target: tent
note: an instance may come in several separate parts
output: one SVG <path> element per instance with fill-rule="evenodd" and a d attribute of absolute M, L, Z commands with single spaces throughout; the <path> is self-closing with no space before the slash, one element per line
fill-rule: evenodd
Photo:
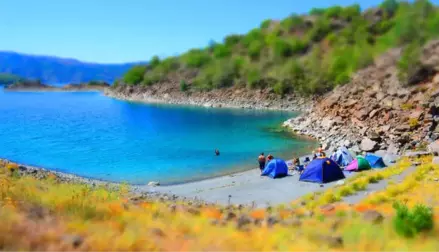
<path fill-rule="evenodd" d="M 368 153 L 367 153 L 365 157 L 365 158 L 369 163 L 372 168 L 382 168 L 386 167 L 386 166 L 382 158 L 378 156 Z"/>
<path fill-rule="evenodd" d="M 300 177 L 299 181 L 303 181 L 319 183 L 326 183 L 339 180 L 345 178 L 344 174 L 336 162 L 335 162 L 329 158 L 318 158 L 309 163 L 305 170 Z"/>
<path fill-rule="evenodd" d="M 273 159 L 266 165 L 261 175 L 262 176 L 268 176 L 272 178 L 276 178 L 283 177 L 288 175 L 288 167 L 285 161 L 281 159 Z"/>
<path fill-rule="evenodd" d="M 356 159 L 351 162 L 344 170 L 347 171 L 359 171 L 372 169 L 368 161 L 364 158 L 360 156 L 357 156 Z"/>
<path fill-rule="evenodd" d="M 353 157 L 347 149 L 346 147 L 340 147 L 336 152 L 331 155 L 331 159 L 335 161 L 338 165 L 344 167 L 350 164 L 354 159 Z"/>

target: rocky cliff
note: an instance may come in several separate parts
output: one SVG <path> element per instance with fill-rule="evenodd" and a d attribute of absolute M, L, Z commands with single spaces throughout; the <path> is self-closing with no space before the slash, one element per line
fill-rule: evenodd
<path fill-rule="evenodd" d="M 375 60 L 374 64 L 356 73 L 349 84 L 339 87 L 319 99 L 311 111 L 303 114 L 299 117 L 289 120 L 284 124 L 300 134 L 310 135 L 320 140 L 328 151 L 342 145 L 352 148 L 355 152 L 365 151 L 369 152 L 381 150 L 396 154 L 405 148 L 423 148 L 427 143 L 439 137 L 432 120 L 439 103 L 439 40 L 428 42 L 428 44 L 422 49 L 419 68 L 414 72 L 412 78 L 416 82 L 409 86 L 402 85 L 398 79 L 397 62 L 400 57 L 401 49 L 393 49 Z"/>
<path fill-rule="evenodd" d="M 244 88 L 240 88 L 234 87 L 218 89 L 210 91 L 191 91 L 181 92 L 176 84 L 171 82 L 149 87 L 139 86 L 121 86 L 114 88 L 105 90 L 105 94 L 111 97 L 126 100 L 153 103 L 188 104 L 209 107 L 224 107 L 235 108 L 258 109 L 266 109 L 306 111 L 310 108 L 310 104 L 313 102 L 313 98 L 306 98 L 293 94 L 289 94 L 282 97 L 274 93 L 273 89 L 269 88 L 257 90 L 251 90 Z"/>

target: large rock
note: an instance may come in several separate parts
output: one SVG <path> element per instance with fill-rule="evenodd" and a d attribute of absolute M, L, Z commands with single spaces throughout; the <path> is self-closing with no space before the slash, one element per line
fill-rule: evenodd
<path fill-rule="evenodd" d="M 368 138 L 365 138 L 361 141 L 360 148 L 363 151 L 369 152 L 374 151 L 379 149 L 379 146 L 377 142 L 372 140 Z"/>
<path fill-rule="evenodd" d="M 438 153 L 439 155 L 439 141 L 436 141 L 428 145 L 428 151 L 432 153 Z"/>

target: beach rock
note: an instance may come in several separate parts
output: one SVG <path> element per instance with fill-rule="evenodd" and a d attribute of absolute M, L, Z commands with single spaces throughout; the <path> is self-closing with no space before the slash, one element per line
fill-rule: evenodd
<path fill-rule="evenodd" d="M 159 186 L 160 184 L 161 183 L 154 181 L 152 181 L 148 183 L 148 186 L 155 187 L 155 186 Z"/>
<path fill-rule="evenodd" d="M 361 142 L 360 147 L 362 151 L 370 152 L 373 151 L 377 150 L 379 147 L 377 142 L 372 140 L 368 138 L 364 138 Z"/>
<path fill-rule="evenodd" d="M 366 210 L 368 211 L 364 212 L 363 217 L 364 220 L 377 224 L 382 222 L 384 218 L 382 214 L 377 211 L 373 210 Z"/>
<path fill-rule="evenodd" d="M 435 141 L 435 142 L 429 144 L 427 148 L 429 152 L 434 153 L 439 153 L 439 141 Z"/>

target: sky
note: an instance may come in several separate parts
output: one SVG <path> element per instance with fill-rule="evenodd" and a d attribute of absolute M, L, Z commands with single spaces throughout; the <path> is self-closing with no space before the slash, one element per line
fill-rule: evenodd
<path fill-rule="evenodd" d="M 334 5 L 347 5 L 358 3 L 364 8 L 378 5 L 382 0 L 309 0 L 305 1 L 293 0 L 0 0 L 0 30 L 3 31 L 0 40 L 0 51 L 12 51 L 29 54 L 57 56 L 77 59 L 88 62 L 109 63 L 135 62 L 148 60 L 155 55 L 162 57 L 177 55 L 193 48 L 206 47 L 211 40 L 220 42 L 226 36 L 233 33 L 244 33 L 256 27 L 265 19 L 281 19 L 293 13 L 304 14 L 314 7 L 326 7 Z"/>

